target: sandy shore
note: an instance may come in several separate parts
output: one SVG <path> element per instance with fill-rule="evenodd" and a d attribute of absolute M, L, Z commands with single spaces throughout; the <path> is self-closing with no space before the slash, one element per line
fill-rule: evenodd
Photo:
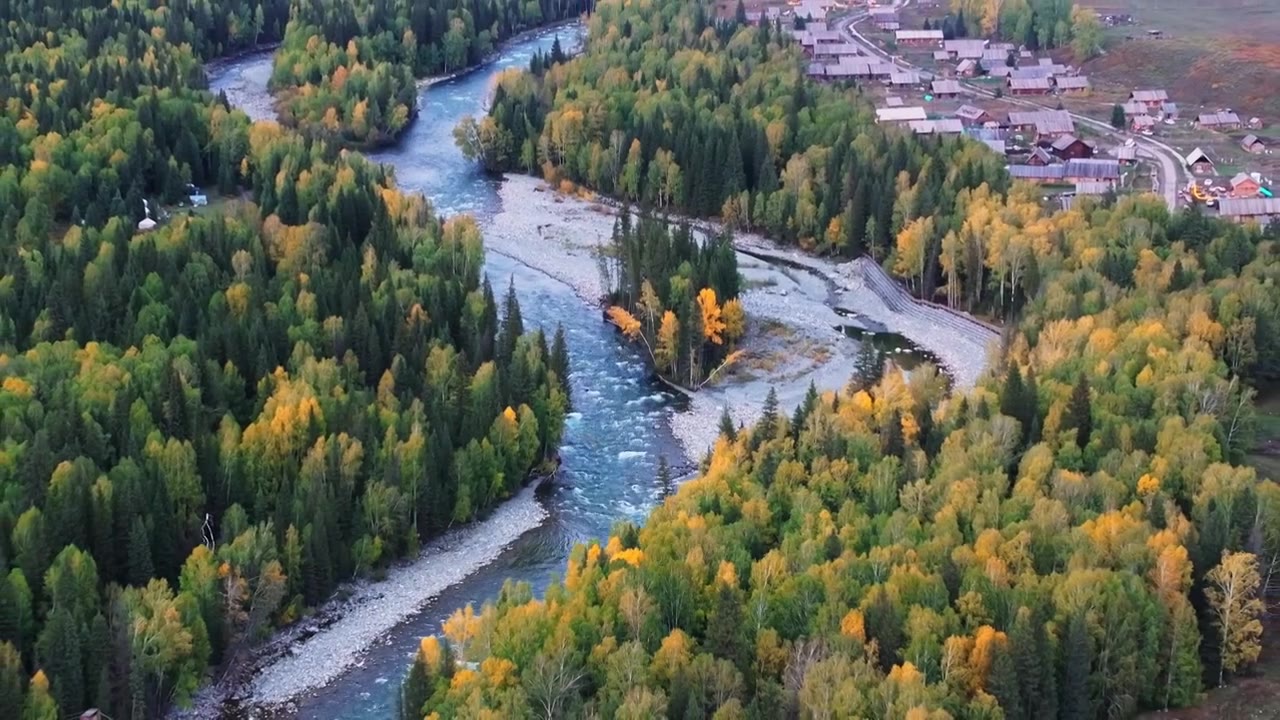
<path fill-rule="evenodd" d="M 305 693 L 325 686 L 358 661 L 365 651 L 387 632 L 416 613 L 430 600 L 498 557 L 505 548 L 526 532 L 539 526 L 547 517 L 546 511 L 535 497 L 536 482 L 501 504 L 484 520 L 459 528 L 424 546 L 418 560 L 392 570 L 385 581 L 357 583 L 353 597 L 344 601 L 340 619 L 302 641 L 291 644 L 283 656 L 260 669 L 250 688 L 250 704 L 264 707 L 279 706 Z"/>
<path fill-rule="evenodd" d="M 749 356 L 739 366 L 693 396 L 688 411 L 672 414 L 671 428 L 691 461 L 699 460 L 713 444 L 718 434 L 718 420 L 726 408 L 736 423 L 748 426 L 758 418 L 770 387 L 776 390 L 781 408 L 788 412 L 801 402 L 811 381 L 819 391 L 842 388 L 851 377 L 858 345 L 837 328 L 848 322 L 834 311 L 833 305 L 858 311 L 934 354 L 960 389 L 972 387 L 988 367 L 989 343 L 997 339 L 995 333 L 964 333 L 908 313 L 894 312 L 850 270 L 851 263 L 839 264 L 779 246 L 758 235 L 735 234 L 739 268 L 745 282 L 741 297 L 750 321 L 742 347 Z M 594 202 L 554 192 L 536 177 L 510 176 L 501 186 L 502 211 L 484 226 L 485 246 L 569 284 L 586 302 L 595 303 L 605 293 L 596 259 L 598 249 L 609 242 L 618 210 L 608 202 Z"/>

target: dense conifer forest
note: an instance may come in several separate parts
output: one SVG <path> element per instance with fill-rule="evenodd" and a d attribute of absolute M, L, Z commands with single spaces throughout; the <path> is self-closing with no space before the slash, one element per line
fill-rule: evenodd
<path fill-rule="evenodd" d="M 1170 211 L 1154 195 L 1081 202 L 1067 212 L 1043 209 L 1036 189 L 1009 184 L 995 158 L 974 143 L 925 141 L 875 126 L 858 92 L 811 86 L 803 78 L 801 56 L 771 28 L 711 22 L 701 6 L 665 0 L 608 1 L 597 6 L 584 56 L 505 76 L 489 117 L 474 123 L 508 155 L 473 154 L 487 161 L 577 183 L 662 210 L 711 215 L 823 253 L 872 253 L 919 294 L 1002 317 L 1008 328 L 992 372 L 972 390 L 952 392 L 937 371 L 861 368 L 841 392 L 814 393 L 792 414 L 770 402 L 761 421 L 748 430 L 727 427 L 696 478 L 662 503 L 641 527 L 620 522 L 607 539 L 582 544 L 542 598 L 513 582 L 491 603 L 459 610 L 422 647 L 402 694 L 402 716 L 766 718 L 1111 718 L 1196 704 L 1208 689 L 1249 673 L 1265 641 L 1261 619 L 1276 599 L 1280 551 L 1280 487 L 1241 463 L 1252 442 L 1254 386 L 1280 373 L 1279 234 Z"/>
<path fill-rule="evenodd" d="M 508 71 L 502 78 L 479 137 L 498 150 L 478 153 L 495 169 L 517 169 L 569 180 L 632 202 L 697 215 L 721 215 L 730 226 L 759 231 L 818 250 L 885 257 L 903 216 L 936 214 L 952 219 L 958 192 L 984 184 L 1003 191 L 1008 181 L 997 159 L 978 145 L 953 140 L 920 142 L 874 124 L 872 109 L 855 92 L 810 84 L 799 70 L 801 53 L 779 27 L 741 28 L 731 23 L 712 24 L 703 6 L 648 3 L 648 12 L 634 14 L 615 4 L 601 4 L 590 22 L 589 52 L 565 64 L 535 57 L 533 72 Z"/>
<path fill-rule="evenodd" d="M 211 666 L 230 662 L 269 630 L 325 600 L 338 583 L 414 552 L 420 540 L 507 497 L 556 449 L 568 400 L 566 358 L 539 329 L 525 329 L 513 292 L 497 299 L 485 277 L 479 228 L 469 219 L 441 220 L 424 199 L 399 192 L 382 169 L 315 138 L 249 120 L 206 92 L 202 61 L 282 37 L 290 10 L 283 2 L 47 3 L 0 1 L 0 54 L 0 553 L 0 717 L 52 720 L 96 706 L 115 718 L 152 718 L 188 698 Z M 208 189 L 214 203 L 197 214 L 171 204 L 186 201 L 192 185 Z"/>

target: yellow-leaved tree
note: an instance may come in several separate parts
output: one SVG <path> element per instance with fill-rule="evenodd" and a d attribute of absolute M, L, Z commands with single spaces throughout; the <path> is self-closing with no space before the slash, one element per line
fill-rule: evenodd
<path fill-rule="evenodd" d="M 655 352 L 655 361 L 659 368 L 673 374 L 675 373 L 678 356 L 680 327 L 678 318 L 671 310 L 664 311 L 658 334 Z"/>
<path fill-rule="evenodd" d="M 1224 551 L 1221 562 L 1206 574 L 1207 586 L 1205 592 L 1210 605 L 1213 624 L 1220 632 L 1218 685 L 1223 687 L 1225 671 L 1234 672 L 1255 662 L 1260 654 L 1262 626 L 1259 617 L 1264 607 L 1258 596 L 1260 581 L 1256 557 L 1252 553 L 1242 552 L 1231 553 Z"/>
<path fill-rule="evenodd" d="M 710 288 L 704 288 L 698 292 L 697 301 L 701 315 L 703 334 L 706 340 L 717 345 L 723 344 L 723 336 L 726 326 L 722 316 L 722 312 L 717 300 L 715 291 Z"/>
<path fill-rule="evenodd" d="M 721 309 L 721 316 L 725 326 L 724 333 L 725 337 L 732 345 L 744 335 L 746 326 L 746 316 L 741 302 L 738 298 L 733 298 L 724 303 Z"/>
<path fill-rule="evenodd" d="M 663 305 L 655 289 L 647 278 L 642 282 L 639 306 L 641 311 L 644 315 L 648 332 L 652 334 L 654 330 L 654 325 L 658 318 L 663 312 Z"/>

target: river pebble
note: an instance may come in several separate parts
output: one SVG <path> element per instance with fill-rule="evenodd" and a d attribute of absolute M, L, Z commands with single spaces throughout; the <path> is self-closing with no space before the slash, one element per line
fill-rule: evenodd
<path fill-rule="evenodd" d="M 551 190 L 540 179 L 515 174 L 504 181 L 499 190 L 502 209 L 484 224 L 483 231 L 486 249 L 512 258 L 571 286 L 577 295 L 594 306 L 599 303 L 606 290 L 602 282 L 597 252 L 610 243 L 616 218 L 607 207 L 575 198 L 567 198 Z"/>

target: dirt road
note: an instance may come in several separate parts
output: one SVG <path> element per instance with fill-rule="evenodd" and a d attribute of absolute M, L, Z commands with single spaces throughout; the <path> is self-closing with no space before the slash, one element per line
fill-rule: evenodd
<path fill-rule="evenodd" d="M 1158 173 L 1154 182 L 1154 190 L 1160 194 L 1171 211 L 1176 211 L 1179 201 L 1179 188 L 1184 184 L 1191 181 L 1191 175 L 1185 166 L 1179 153 L 1167 144 L 1155 139 L 1141 136 L 1136 137 L 1118 131 L 1105 122 L 1084 115 L 1069 113 L 1073 120 L 1121 144 L 1132 138 L 1142 156 L 1155 162 Z M 932 74 L 886 52 L 862 34 L 856 26 L 870 16 L 865 10 L 860 10 L 838 22 L 846 41 L 859 47 L 861 52 L 870 57 L 878 57 L 906 69 L 920 72 L 927 78 Z M 994 93 L 984 88 L 962 82 L 962 86 L 967 94 L 993 99 Z M 1005 96 L 1001 99 L 1008 103 L 1039 109 L 1046 109 L 1045 105 L 1029 100 Z M 894 7 L 900 9 L 910 4 L 910 0 L 902 0 L 894 3 Z"/>

